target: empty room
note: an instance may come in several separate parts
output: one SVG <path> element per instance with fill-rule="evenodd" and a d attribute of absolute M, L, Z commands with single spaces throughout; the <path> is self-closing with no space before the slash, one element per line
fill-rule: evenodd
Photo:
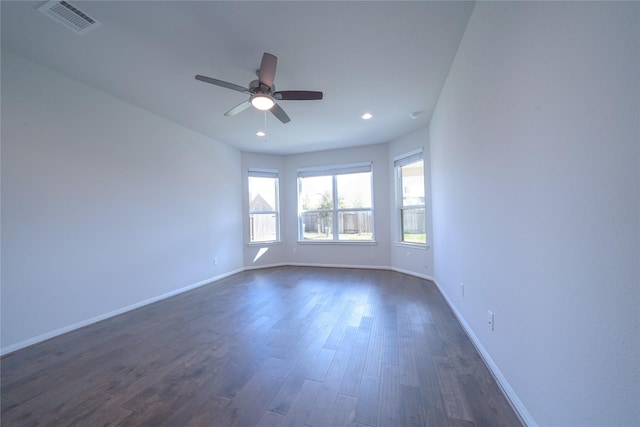
<path fill-rule="evenodd" d="M 1 188 L 0 377 L 2 426 L 551 426 L 640 426 L 640 2 L 343 1 L 1 1 Z"/>

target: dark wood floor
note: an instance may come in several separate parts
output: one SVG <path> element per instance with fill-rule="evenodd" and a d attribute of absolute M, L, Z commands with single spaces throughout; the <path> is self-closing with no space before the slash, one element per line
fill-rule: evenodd
<path fill-rule="evenodd" d="M 433 282 L 390 271 L 283 267 L 241 273 L 181 295 L 124 314 L 16 352 L 1 359 L 2 426 L 62 425 L 89 426 L 113 425 L 130 426 L 414 426 L 521 426 L 519 421 Z"/>

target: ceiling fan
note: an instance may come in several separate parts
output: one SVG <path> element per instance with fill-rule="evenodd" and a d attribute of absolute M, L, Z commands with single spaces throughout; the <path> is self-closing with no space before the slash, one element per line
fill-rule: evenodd
<path fill-rule="evenodd" d="M 258 79 L 251 82 L 248 88 L 216 79 L 200 75 L 194 76 L 197 80 L 245 93 L 251 95 L 248 100 L 232 108 L 224 114 L 227 116 L 232 116 L 243 111 L 252 105 L 259 110 L 265 111 L 269 110 L 275 116 L 283 123 L 288 123 L 290 119 L 283 109 L 278 105 L 276 101 L 285 100 L 321 100 L 324 93 L 316 91 L 301 91 L 297 90 L 283 91 L 275 91 L 274 81 L 277 63 L 277 57 L 269 53 L 264 53 L 262 59 L 260 69 L 256 71 Z"/>

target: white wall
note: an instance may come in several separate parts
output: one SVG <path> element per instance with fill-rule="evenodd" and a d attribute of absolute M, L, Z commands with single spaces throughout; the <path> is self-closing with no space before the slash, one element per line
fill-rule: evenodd
<path fill-rule="evenodd" d="M 477 2 L 430 125 L 432 163 L 435 265 L 436 281 L 454 307 L 531 425 L 554 426 L 628 426 L 640 424 L 640 153 L 639 149 L 640 85 L 640 4 L 631 2 Z M 491 332 L 487 324 L 487 309 L 495 313 L 495 332 Z M 465 297 L 460 293 L 460 281 L 465 282 Z"/>
<path fill-rule="evenodd" d="M 2 353 L 9 351 L 127 308 L 242 269 L 242 220 L 239 152 L 3 50 L 2 55 L 2 302 Z M 213 266 L 213 256 L 219 257 L 219 265 Z"/>
<path fill-rule="evenodd" d="M 428 127 L 423 127 L 412 133 L 389 143 L 389 158 L 390 178 L 389 182 L 390 204 L 391 209 L 390 213 L 391 253 L 391 265 L 396 270 L 423 277 L 433 279 L 434 265 L 433 252 L 431 248 L 433 243 L 433 231 L 431 213 L 431 175 L 429 133 Z M 401 239 L 399 211 L 396 204 L 397 193 L 394 166 L 394 158 L 418 149 L 422 149 L 424 158 L 425 192 L 426 207 L 425 212 L 427 243 L 426 248 L 413 245 L 401 244 Z"/>

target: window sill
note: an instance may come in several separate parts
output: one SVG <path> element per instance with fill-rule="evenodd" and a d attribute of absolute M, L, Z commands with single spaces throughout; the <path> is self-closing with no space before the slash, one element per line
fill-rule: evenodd
<path fill-rule="evenodd" d="M 281 241 L 266 241 L 264 242 L 249 242 L 248 241 L 247 246 L 251 247 L 256 246 L 262 246 L 260 247 L 269 246 L 273 246 L 278 245 L 282 243 Z"/>
<path fill-rule="evenodd" d="M 377 245 L 377 241 L 350 241 L 348 240 L 336 241 L 332 240 L 324 241 L 301 240 L 303 241 L 298 240 L 297 243 L 304 245 L 323 245 L 321 244 L 333 245 Z"/>

